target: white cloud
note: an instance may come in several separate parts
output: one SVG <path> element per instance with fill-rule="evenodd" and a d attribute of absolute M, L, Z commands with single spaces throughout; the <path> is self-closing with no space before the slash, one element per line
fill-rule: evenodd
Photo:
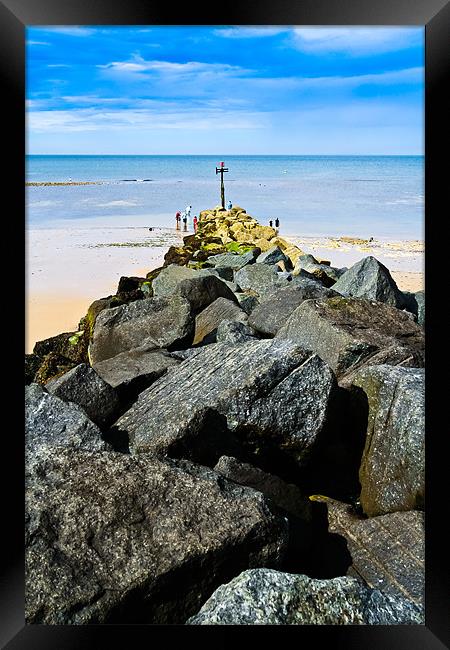
<path fill-rule="evenodd" d="M 50 68 L 70 68 L 73 67 L 69 64 L 47 64 L 47 67 Z"/>
<path fill-rule="evenodd" d="M 423 28 L 412 28 L 382 27 L 332 27 L 328 28 L 304 27 L 294 28 L 292 32 L 291 44 L 297 49 L 309 53 L 317 54 L 332 53 L 344 53 L 352 55 L 377 54 L 399 50 L 422 43 L 423 37 Z"/>
<path fill-rule="evenodd" d="M 31 40 L 27 40 L 26 43 L 27 46 L 39 45 L 42 46 L 50 46 L 50 43 L 48 42 Z"/>
<path fill-rule="evenodd" d="M 246 72 L 243 68 L 227 64 L 217 63 L 209 63 L 192 61 L 181 63 L 157 60 L 152 60 L 148 61 L 139 56 L 135 56 L 132 61 L 119 61 L 97 65 L 98 68 L 119 72 L 132 73 L 153 72 L 172 75 L 189 75 L 201 73 L 239 73 Z"/>
<path fill-rule="evenodd" d="M 27 127 L 30 133 L 63 133 L 91 131 L 117 131 L 122 132 L 124 128 L 128 130 L 152 131 L 161 129 L 194 130 L 210 130 L 215 132 L 219 129 L 255 129 L 264 128 L 268 125 L 264 116 L 259 113 L 250 111 L 236 111 L 224 109 L 212 108 L 200 111 L 194 108 L 185 108 L 172 106 L 170 110 L 161 111 L 147 109 L 103 110 L 86 109 L 29 111 L 27 115 Z"/>
<path fill-rule="evenodd" d="M 95 33 L 95 29 L 87 27 L 81 26 L 64 26 L 50 27 L 51 26 L 43 28 L 43 27 L 39 28 L 49 32 L 71 36 L 82 37 L 89 36 Z"/>
<path fill-rule="evenodd" d="M 270 37 L 288 31 L 288 27 L 257 26 L 244 27 L 242 26 L 236 26 L 234 27 L 217 29 L 213 32 L 215 36 L 218 36 L 228 38 L 249 38 Z"/>

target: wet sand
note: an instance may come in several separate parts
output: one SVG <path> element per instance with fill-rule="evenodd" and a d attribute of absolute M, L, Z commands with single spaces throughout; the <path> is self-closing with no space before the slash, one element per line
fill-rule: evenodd
<path fill-rule="evenodd" d="M 95 300 L 115 293 L 121 276 L 145 276 L 147 272 L 162 265 L 164 256 L 170 245 L 182 245 L 182 237 L 193 233 L 179 231 L 169 228 L 156 229 L 150 232 L 146 227 L 92 227 L 86 228 L 75 228 L 29 229 L 26 238 L 26 352 L 31 352 L 36 341 L 68 331 L 76 331 L 80 319 L 84 316 L 90 304 Z M 401 290 L 416 291 L 424 288 L 423 258 L 424 252 L 423 242 L 413 241 L 394 242 L 377 240 L 368 244 L 354 243 L 333 238 L 294 237 L 289 235 L 289 240 L 316 257 L 330 260 L 333 266 L 348 267 L 367 255 L 372 255 L 388 267 Z"/>

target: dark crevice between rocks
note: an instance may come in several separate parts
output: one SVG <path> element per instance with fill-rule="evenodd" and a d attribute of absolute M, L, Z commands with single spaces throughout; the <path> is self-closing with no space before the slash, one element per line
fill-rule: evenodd
<path fill-rule="evenodd" d="M 226 417 L 212 408 L 205 408 L 200 411 L 197 418 L 191 423 L 192 435 L 187 432 L 179 439 L 172 443 L 168 451 L 168 457 L 176 459 L 188 459 L 205 466 L 213 468 L 221 455 L 242 456 L 243 452 L 242 446 L 238 438 L 228 429 Z"/>
<path fill-rule="evenodd" d="M 334 533 L 329 533 L 328 510 L 326 504 L 315 501 L 311 501 L 312 515 L 311 525 L 312 529 L 312 544 L 309 553 L 302 557 L 301 570 L 297 573 L 302 573 L 312 578 L 321 579 L 328 579 L 346 575 L 348 570 L 352 563 L 352 558 L 349 551 L 346 539 L 341 535 Z"/>
<path fill-rule="evenodd" d="M 259 552 L 258 531 L 253 535 L 249 535 L 245 542 L 240 542 L 235 550 L 229 547 L 215 551 L 211 551 L 198 558 L 164 574 L 151 589 L 145 584 L 135 589 L 123 599 L 117 606 L 110 610 L 108 616 L 102 623 L 140 624 L 184 624 L 189 617 L 197 613 L 204 603 L 220 585 L 225 584 L 245 570 L 263 565 L 251 560 Z M 279 569 L 278 565 L 264 563 L 265 567 Z M 267 542 L 275 542 L 275 538 Z"/>
<path fill-rule="evenodd" d="M 340 387 L 331 395 L 327 417 L 327 422 L 305 467 L 298 475 L 297 484 L 306 494 L 322 494 L 344 502 L 357 503 L 361 489 L 359 481 L 359 469 L 365 444 L 369 410 L 367 398 L 362 390 L 354 387 L 348 390 Z"/>

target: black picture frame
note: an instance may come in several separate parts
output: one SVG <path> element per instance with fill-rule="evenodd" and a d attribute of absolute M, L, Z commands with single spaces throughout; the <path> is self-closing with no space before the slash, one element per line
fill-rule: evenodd
<path fill-rule="evenodd" d="M 60 650 L 121 645 L 129 649 L 141 644 L 154 644 L 164 635 L 164 643 L 174 642 L 174 633 L 179 642 L 229 645 L 233 638 L 249 642 L 270 641 L 288 632 L 295 644 L 306 640 L 329 644 L 335 649 L 438 650 L 449 646 L 448 542 L 442 525 L 449 499 L 443 482 L 447 471 L 438 469 L 438 458 L 448 458 L 444 446 L 448 436 L 446 424 L 439 424 L 439 404 L 445 404 L 446 380 L 435 379 L 439 366 L 448 367 L 443 359 L 443 345 L 438 336 L 438 318 L 444 316 L 432 306 L 438 304 L 436 281 L 425 281 L 429 304 L 426 329 L 428 362 L 426 401 L 427 425 L 426 626 L 318 626 L 272 627 L 247 627 L 157 626 L 56 626 L 24 625 L 24 488 L 23 484 L 24 450 L 18 414 L 23 412 L 23 394 L 20 388 L 24 335 L 19 325 L 24 302 L 20 287 L 26 285 L 20 252 L 25 250 L 24 226 L 25 220 L 25 123 L 24 119 L 25 59 L 25 27 L 33 25 L 136 25 L 141 24 L 246 25 L 421 25 L 425 27 L 426 46 L 425 132 L 426 152 L 425 175 L 425 231 L 426 247 L 425 268 L 427 280 L 431 277 L 437 255 L 444 264 L 440 222 L 448 213 L 447 170 L 443 160 L 448 104 L 445 99 L 450 23 L 450 4 L 445 0 L 287 0 L 232 3 L 173 4 L 147 0 L 91 0 L 87 3 L 79 0 L 0 0 L 0 80 L 2 88 L 3 137 L 11 141 L 4 150 L 7 160 L 6 183 L 2 187 L 11 203 L 3 223 L 3 240 L 16 254 L 12 283 L 4 274 L 8 304 L 4 311 L 6 344 L 11 360 L 5 363 L 3 375 L 8 391 L 3 410 L 14 412 L 13 425 L 3 425 L 2 541 L 7 545 L 1 557 L 0 590 L 0 645 L 10 650 L 43 648 Z M 12 469 L 8 478 L 5 470 Z M 446 282 L 445 274 L 439 280 Z"/>

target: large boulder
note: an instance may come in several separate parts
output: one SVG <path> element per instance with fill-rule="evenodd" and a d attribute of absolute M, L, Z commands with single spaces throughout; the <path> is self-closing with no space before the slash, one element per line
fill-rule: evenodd
<path fill-rule="evenodd" d="M 194 321 L 190 304 L 186 299 L 180 296 L 169 296 L 149 298 L 111 309 L 103 310 L 97 317 L 92 341 L 89 349 L 90 361 L 93 366 L 99 362 L 115 356 L 120 353 L 144 346 L 159 348 L 166 348 L 187 347 L 192 341 L 194 330 Z"/>
<path fill-rule="evenodd" d="M 302 269 L 310 273 L 318 280 L 328 287 L 333 286 L 338 279 L 348 270 L 346 269 L 341 269 L 333 267 L 327 264 L 320 264 L 311 254 L 301 255 L 297 258 L 293 274 L 294 276 L 299 274 Z"/>
<path fill-rule="evenodd" d="M 190 303 L 193 313 L 197 314 L 217 299 L 221 297 L 233 302 L 237 303 L 237 300 L 233 292 L 224 280 L 221 279 L 214 274 L 203 274 L 198 277 L 190 279 L 184 280 L 178 284 L 173 295 L 180 295 Z"/>
<path fill-rule="evenodd" d="M 355 264 L 342 275 L 333 286 L 334 290 L 343 295 L 365 298 L 385 303 L 397 308 L 402 309 L 405 305 L 403 294 L 398 288 L 388 269 L 373 256 L 367 256 Z"/>
<path fill-rule="evenodd" d="M 136 396 L 166 372 L 170 368 L 178 365 L 178 361 L 164 349 L 155 350 L 151 345 L 149 349 L 144 346 L 117 355 L 99 362 L 94 365 L 95 370 L 104 381 L 116 390 L 121 399 L 128 400 Z"/>
<path fill-rule="evenodd" d="M 184 266 L 180 266 L 176 264 L 170 264 L 161 270 L 156 278 L 153 279 L 152 283 L 153 295 L 157 297 L 165 296 L 169 296 L 173 294 L 176 288 L 181 281 L 187 279 L 191 279 L 199 276 L 198 271 Z"/>
<path fill-rule="evenodd" d="M 318 357 L 289 341 L 256 340 L 233 347 L 223 342 L 207 346 L 181 364 L 175 373 L 167 373 L 141 394 L 133 406 L 116 423 L 117 430 L 128 435 L 131 453 L 148 453 L 189 458 L 203 464 L 214 464 L 221 455 L 239 455 L 239 446 L 244 445 L 253 453 L 273 459 L 281 455 L 302 464 L 326 430 L 329 402 L 335 387 L 335 378 L 328 366 Z"/>
<path fill-rule="evenodd" d="M 120 409 L 120 402 L 116 391 L 98 375 L 94 369 L 85 364 L 80 364 L 60 377 L 46 382 L 46 388 L 49 393 L 55 395 L 67 402 L 72 402 L 82 407 L 92 422 L 101 427 L 108 426 L 117 416 Z"/>
<path fill-rule="evenodd" d="M 268 296 L 279 289 L 288 286 L 288 280 L 279 277 L 277 271 L 277 266 L 256 263 L 244 267 L 235 273 L 235 282 L 242 291 L 252 290 L 262 298 Z"/>
<path fill-rule="evenodd" d="M 370 516 L 385 514 L 391 512 L 424 508 L 425 488 L 425 369 L 396 367 L 381 365 L 364 368 L 355 373 L 352 380 L 352 388 L 363 392 L 367 399 L 369 411 L 365 448 L 363 453 L 359 475 L 362 488 L 360 499 L 364 512 Z"/>
<path fill-rule="evenodd" d="M 314 298 L 319 299 L 323 299 L 338 295 L 337 293 L 318 282 L 301 276 L 297 276 L 295 284 L 291 283 L 285 288 L 281 289 L 268 298 L 262 300 L 260 304 L 253 309 L 249 317 L 249 325 L 262 334 L 269 336 L 274 336 L 278 331 L 287 321 L 296 308 L 305 300 Z"/>
<path fill-rule="evenodd" d="M 195 322 L 195 332 L 193 344 L 198 344 L 205 340 L 209 342 L 215 341 L 217 328 L 223 320 L 228 320 L 239 321 L 243 323 L 247 322 L 248 318 L 247 314 L 233 301 L 226 298 L 220 297 L 213 302 L 199 313 L 196 317 Z"/>
<path fill-rule="evenodd" d="M 64 401 L 58 397 L 50 394 L 40 386 L 32 383 L 25 388 L 25 431 L 26 449 L 31 458 L 39 448 L 45 445 L 70 447 L 76 449 L 80 449 L 96 452 L 110 449 L 109 445 L 101 438 L 101 431 L 87 416 L 84 410 L 79 406 L 73 403 Z"/>
<path fill-rule="evenodd" d="M 289 258 L 282 250 L 279 246 L 273 246 L 267 251 L 262 253 L 256 258 L 256 262 L 271 265 L 276 264 L 279 262 L 283 262 L 286 267 L 290 267 L 291 263 Z"/>
<path fill-rule="evenodd" d="M 186 622 L 191 625 L 375 625 L 424 624 L 424 609 L 401 597 L 388 595 L 378 590 L 369 589 L 351 577 L 340 577 L 329 580 L 316 580 L 303 575 L 290 574 L 268 569 L 255 569 L 245 571 L 230 582 L 218 588 L 200 610 L 198 614 Z"/>
<path fill-rule="evenodd" d="M 340 535 L 345 538 L 352 558 L 352 563 L 348 570 L 348 575 L 364 580 L 368 587 L 379 589 L 388 594 L 406 597 L 419 605 L 424 605 L 425 573 L 425 529 L 424 512 L 417 511 L 399 512 L 375 517 L 365 518 L 356 515 L 347 504 L 323 497 L 318 497 L 326 502 L 330 533 Z"/>
<path fill-rule="evenodd" d="M 411 320 L 406 313 L 388 305 L 374 301 L 358 298 L 333 297 L 325 300 L 306 300 L 296 309 L 283 327 L 276 333 L 276 338 L 293 340 L 302 346 L 315 352 L 328 363 L 341 380 L 345 379 L 344 373 L 352 372 L 362 365 L 386 364 L 419 367 L 424 365 L 424 330 Z"/>
<path fill-rule="evenodd" d="M 230 268 L 234 271 L 237 271 L 245 266 L 254 262 L 259 252 L 259 248 L 253 248 L 253 249 L 242 254 L 237 254 L 231 252 L 217 255 L 209 256 L 207 260 L 207 264 L 216 267 L 226 267 Z"/>
<path fill-rule="evenodd" d="M 114 453 L 91 453 L 72 450 L 43 448 L 27 477 L 26 496 L 26 623 L 56 624 L 137 623 L 180 624 L 197 611 L 208 595 L 218 586 L 246 568 L 258 566 L 279 566 L 287 543 L 287 526 L 283 518 L 273 512 L 261 493 L 233 484 L 211 470 L 184 462 L 165 462 L 145 456 L 137 457 Z"/>

